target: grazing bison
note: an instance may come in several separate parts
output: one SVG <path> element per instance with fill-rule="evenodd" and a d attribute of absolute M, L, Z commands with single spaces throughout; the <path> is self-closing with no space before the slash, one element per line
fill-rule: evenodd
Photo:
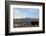
<path fill-rule="evenodd" d="M 39 21 L 33 21 L 32 20 L 31 25 L 38 26 L 39 25 Z"/>

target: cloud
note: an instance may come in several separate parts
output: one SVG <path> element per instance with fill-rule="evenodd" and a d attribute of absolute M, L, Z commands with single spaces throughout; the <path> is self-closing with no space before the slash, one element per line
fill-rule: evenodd
<path fill-rule="evenodd" d="M 13 16 L 17 18 L 22 18 L 22 17 L 21 13 L 17 10 L 14 10 L 14 14 L 13 12 L 14 15 Z"/>

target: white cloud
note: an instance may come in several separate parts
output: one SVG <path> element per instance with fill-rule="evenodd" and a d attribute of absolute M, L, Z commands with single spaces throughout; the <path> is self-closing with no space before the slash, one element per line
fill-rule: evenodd
<path fill-rule="evenodd" d="M 22 17 L 21 13 L 17 10 L 13 11 L 15 12 L 14 15 L 14 17 L 18 18 L 22 18 Z"/>

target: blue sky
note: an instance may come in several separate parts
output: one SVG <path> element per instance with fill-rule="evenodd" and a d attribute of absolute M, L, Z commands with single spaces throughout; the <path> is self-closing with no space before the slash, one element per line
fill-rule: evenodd
<path fill-rule="evenodd" d="M 14 8 L 13 11 L 13 16 L 17 18 L 20 18 L 18 17 L 23 18 L 30 17 L 30 18 L 34 17 L 33 18 L 37 17 L 35 18 L 39 17 L 39 9 L 37 8 Z"/>

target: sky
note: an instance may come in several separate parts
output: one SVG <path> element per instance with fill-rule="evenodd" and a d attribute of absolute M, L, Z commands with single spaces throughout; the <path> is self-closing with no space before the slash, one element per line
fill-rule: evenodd
<path fill-rule="evenodd" d="M 13 17 L 18 18 L 38 18 L 39 16 L 39 9 L 37 8 L 14 8 L 13 11 Z"/>

